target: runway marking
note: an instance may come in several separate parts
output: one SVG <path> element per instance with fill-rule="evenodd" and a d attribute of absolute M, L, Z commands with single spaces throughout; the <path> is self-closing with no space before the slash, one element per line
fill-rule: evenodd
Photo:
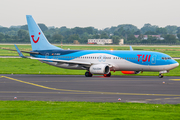
<path fill-rule="evenodd" d="M 115 81 L 144 81 L 142 80 L 81 80 L 77 81 L 72 81 L 75 82 L 90 82 L 88 81 L 92 82 L 97 81 L 102 81 L 102 82 L 106 81 L 110 82 Z M 31 82 L 37 83 L 40 82 L 45 82 L 43 83 L 50 82 L 73 82 L 71 81 L 28 81 Z M 0 82 L 1 83 L 15 83 L 13 82 Z M 158 80 L 153 80 L 156 81 Z M 2 78 L 1 76 L 0 78 Z"/>
<path fill-rule="evenodd" d="M 70 94 L 102 94 L 117 95 L 135 95 L 150 96 L 173 96 L 180 97 L 180 95 L 170 94 L 153 94 L 137 93 L 126 93 L 110 92 L 105 92 L 91 91 L 87 91 L 75 90 L 61 89 L 53 88 L 37 84 L 24 81 L 9 77 L 5 76 L 1 76 L 1 77 L 15 81 L 31 85 L 42 88 L 52 90 L 60 91 L 69 92 L 73 92 Z"/>
<path fill-rule="evenodd" d="M 180 81 L 180 79 L 169 79 L 175 81 Z"/>
<path fill-rule="evenodd" d="M 150 99 L 146 99 L 146 101 L 150 101 L 157 100 L 158 101 L 159 100 L 163 100 L 176 99 L 180 99 L 180 97 L 174 97 L 172 98 L 162 98 Z"/>
<path fill-rule="evenodd" d="M 34 94 L 89 94 L 89 93 L 75 93 L 75 92 L 24 92 L 24 91 L 0 91 L 0 93 L 22 93 L 23 94 L 23 93 L 26 93 L 27 94 L 29 93 L 30 94 L 34 93 Z M 91 93 L 90 94 L 91 94 Z"/>
<path fill-rule="evenodd" d="M 153 100 L 162 100 L 159 98 L 155 99 Z"/>

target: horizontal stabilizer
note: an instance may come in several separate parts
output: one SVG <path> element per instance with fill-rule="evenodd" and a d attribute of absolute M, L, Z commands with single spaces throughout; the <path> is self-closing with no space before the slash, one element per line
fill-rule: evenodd
<path fill-rule="evenodd" d="M 41 54 L 38 52 L 32 52 L 24 51 L 20 51 L 20 52 L 32 54 Z M 5 48 L 1 48 L 1 49 L 13 51 L 17 51 L 17 50 Z"/>

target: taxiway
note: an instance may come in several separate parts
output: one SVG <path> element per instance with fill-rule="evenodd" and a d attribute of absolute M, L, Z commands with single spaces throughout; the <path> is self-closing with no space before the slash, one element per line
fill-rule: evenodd
<path fill-rule="evenodd" d="M 0 100 L 14 100 L 14 97 L 17 97 L 17 100 L 30 100 L 53 101 L 79 101 L 102 102 L 127 102 L 150 103 L 155 103 L 166 104 L 164 103 L 173 104 L 180 104 L 180 77 L 169 77 L 165 76 L 161 79 L 156 76 L 114 76 L 106 78 L 101 76 L 86 77 L 82 76 L 72 75 L 0 75 Z M 118 101 L 118 98 L 121 98 L 121 101 Z"/>

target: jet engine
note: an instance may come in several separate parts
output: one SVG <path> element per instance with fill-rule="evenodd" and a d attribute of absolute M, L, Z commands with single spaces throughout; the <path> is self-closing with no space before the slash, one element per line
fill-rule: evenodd
<path fill-rule="evenodd" d="M 108 74 L 110 71 L 110 69 L 108 65 L 104 64 L 96 64 L 98 65 L 94 65 L 90 66 L 89 72 L 92 74 Z"/>
<path fill-rule="evenodd" d="M 142 71 L 120 71 L 124 74 L 138 74 Z"/>

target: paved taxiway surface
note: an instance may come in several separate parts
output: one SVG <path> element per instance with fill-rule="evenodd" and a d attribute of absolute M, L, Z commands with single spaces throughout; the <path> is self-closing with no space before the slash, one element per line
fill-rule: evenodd
<path fill-rule="evenodd" d="M 71 75 L 72 76 L 62 75 L 0 75 L 0 100 L 14 100 L 15 95 L 18 100 L 32 100 L 55 101 L 82 101 L 105 102 L 130 102 L 153 103 L 160 103 L 164 104 L 167 103 L 172 104 L 176 104 L 180 103 L 180 77 L 169 77 L 165 76 L 161 79 L 156 76 L 114 76 L 107 78 L 100 76 L 87 77 Z M 121 98 L 121 101 L 118 101 L 118 98 Z M 163 85 L 163 81 L 165 82 Z"/>

